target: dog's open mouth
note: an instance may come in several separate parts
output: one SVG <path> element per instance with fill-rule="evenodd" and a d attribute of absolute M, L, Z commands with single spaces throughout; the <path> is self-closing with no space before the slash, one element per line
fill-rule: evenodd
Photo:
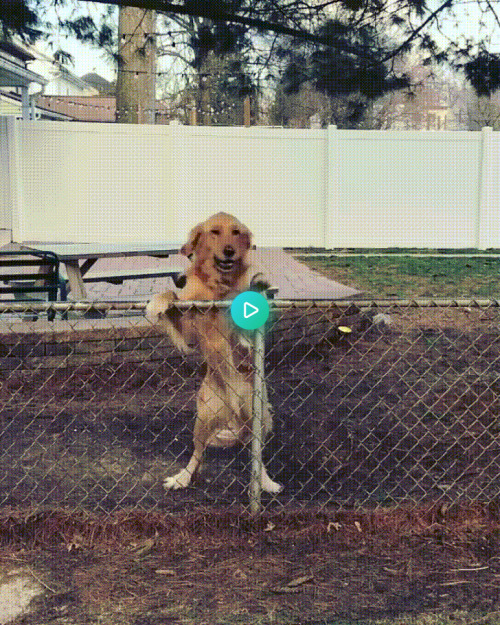
<path fill-rule="evenodd" d="M 221 271 L 224 272 L 228 272 L 232 270 L 234 266 L 236 261 L 233 259 L 220 259 L 216 256 L 214 256 L 214 260 L 216 268 Z"/>

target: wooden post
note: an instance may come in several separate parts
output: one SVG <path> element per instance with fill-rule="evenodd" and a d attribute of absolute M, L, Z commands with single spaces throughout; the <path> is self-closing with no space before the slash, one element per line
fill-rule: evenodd
<path fill-rule="evenodd" d="M 247 96 L 244 100 L 243 106 L 244 120 L 244 126 L 246 127 L 250 127 L 251 125 L 251 101 L 250 96 Z"/>
<path fill-rule="evenodd" d="M 189 124 L 193 126 L 197 126 L 197 118 L 196 101 L 193 106 L 189 109 Z"/>

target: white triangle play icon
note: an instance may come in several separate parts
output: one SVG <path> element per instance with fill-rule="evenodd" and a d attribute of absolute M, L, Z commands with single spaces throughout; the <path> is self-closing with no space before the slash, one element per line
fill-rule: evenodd
<path fill-rule="evenodd" d="M 244 306 L 243 313 L 243 317 L 246 319 L 258 313 L 259 309 L 251 304 L 245 301 Z"/>

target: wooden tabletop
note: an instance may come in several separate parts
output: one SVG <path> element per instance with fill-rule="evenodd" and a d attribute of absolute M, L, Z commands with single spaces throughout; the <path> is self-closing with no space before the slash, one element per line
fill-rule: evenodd
<path fill-rule="evenodd" d="M 158 256 L 167 256 L 178 253 L 182 244 L 172 242 L 132 243 L 57 243 L 45 242 L 26 241 L 19 243 L 12 243 L 2 249 L 9 251 L 26 250 L 47 251 L 54 252 L 62 262 L 74 260 L 93 258 L 104 258 L 134 256 L 145 256 L 149 255 Z"/>

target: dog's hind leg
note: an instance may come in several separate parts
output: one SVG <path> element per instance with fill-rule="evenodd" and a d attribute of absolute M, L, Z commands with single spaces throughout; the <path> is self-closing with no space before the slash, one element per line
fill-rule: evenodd
<path fill-rule="evenodd" d="M 173 489 L 174 490 L 187 487 L 190 483 L 193 476 L 198 469 L 202 461 L 205 444 L 200 442 L 198 445 L 195 439 L 195 447 L 194 452 L 187 466 L 174 476 L 168 477 L 164 480 L 164 488 L 167 490 Z"/>
<path fill-rule="evenodd" d="M 262 462 L 261 469 L 261 487 L 263 491 L 268 493 L 275 494 L 279 493 L 283 490 L 283 486 L 277 482 L 273 481 L 269 476 L 265 466 Z M 272 424 L 272 416 L 269 410 L 266 405 L 264 410 L 263 421 L 263 432 L 264 438 L 266 433 L 266 429 Z"/>
<path fill-rule="evenodd" d="M 261 472 L 261 487 L 263 491 L 268 493 L 275 494 L 280 493 L 283 489 L 282 485 L 274 481 L 270 478 L 264 465 L 262 463 Z"/>
<path fill-rule="evenodd" d="M 184 488 L 190 484 L 191 480 L 200 467 L 202 462 L 204 453 L 210 433 L 208 429 L 204 427 L 203 423 L 200 418 L 199 407 L 195 426 L 193 439 L 194 447 L 194 451 L 186 467 L 174 476 L 168 477 L 164 480 L 164 488 L 167 490 L 173 489 L 174 490 Z M 201 417 L 203 417 L 203 411 Z"/>
<path fill-rule="evenodd" d="M 202 462 L 204 452 L 211 439 L 223 423 L 227 423 L 231 415 L 222 395 L 211 375 L 206 375 L 197 396 L 197 415 L 193 435 L 194 451 L 187 466 L 174 476 L 168 477 L 164 480 L 164 488 L 168 490 L 185 488 L 189 485 L 193 476 L 199 468 Z"/>

